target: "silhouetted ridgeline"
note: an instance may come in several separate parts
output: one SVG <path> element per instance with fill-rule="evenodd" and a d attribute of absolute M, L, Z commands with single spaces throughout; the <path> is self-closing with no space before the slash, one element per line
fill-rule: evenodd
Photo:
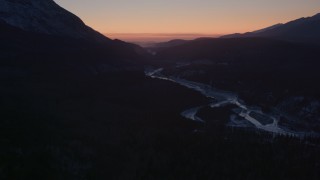
<path fill-rule="evenodd" d="M 233 34 L 224 36 L 221 38 L 234 38 L 257 37 L 264 37 L 278 39 L 291 41 L 296 42 L 301 42 L 314 43 L 319 44 L 320 36 L 320 14 L 317 14 L 311 17 L 303 18 L 302 18 L 283 24 L 279 24 L 268 27 L 264 29 L 252 32 L 250 32 L 242 34 Z"/>

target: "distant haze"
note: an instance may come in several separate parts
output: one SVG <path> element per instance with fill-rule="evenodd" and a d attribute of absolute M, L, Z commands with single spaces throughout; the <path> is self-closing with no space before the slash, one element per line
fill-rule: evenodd
<path fill-rule="evenodd" d="M 138 44 L 142 46 L 149 46 L 159 42 L 165 42 L 174 39 L 178 39 L 191 40 L 202 37 L 218 37 L 222 35 L 214 34 L 178 34 L 158 33 L 105 33 L 106 36 L 113 39 L 120 39 L 125 41 L 134 43 Z"/>
<path fill-rule="evenodd" d="M 82 18 L 86 24 L 103 33 L 119 39 L 123 38 L 125 34 L 139 35 L 142 41 L 147 39 L 141 35 L 151 36 L 150 35 L 164 34 L 175 35 L 180 34 L 196 36 L 200 34 L 207 35 L 228 34 L 237 32 L 241 33 L 259 29 L 278 23 L 282 23 L 302 17 L 311 16 L 320 12 L 320 0 L 90 0 L 92 1 L 84 0 L 55 0 L 58 4 Z M 154 36 L 157 41 L 159 37 Z"/>

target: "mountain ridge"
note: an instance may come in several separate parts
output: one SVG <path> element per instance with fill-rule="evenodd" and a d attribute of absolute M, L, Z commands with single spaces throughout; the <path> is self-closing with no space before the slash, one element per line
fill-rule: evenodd
<path fill-rule="evenodd" d="M 69 37 L 93 41 L 110 41 L 110 39 L 101 34 L 85 24 L 80 18 L 68 11 L 61 7 L 52 0 L 2 0 L 0 3 L 0 19 L 12 26 L 17 27 L 26 31 L 58 36 L 65 37 Z"/>
<path fill-rule="evenodd" d="M 221 38 L 236 38 L 255 37 L 276 38 L 278 39 L 295 41 L 310 42 L 316 42 L 319 38 L 320 40 L 320 13 L 310 17 L 305 17 L 290 21 L 284 24 L 277 24 L 257 31 L 249 32 L 241 34 L 239 33 L 222 36 Z"/>

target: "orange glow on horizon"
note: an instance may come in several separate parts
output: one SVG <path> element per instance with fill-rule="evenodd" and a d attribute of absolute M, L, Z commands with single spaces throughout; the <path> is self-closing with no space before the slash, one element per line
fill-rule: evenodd
<path fill-rule="evenodd" d="M 113 39 L 115 38 L 133 41 L 140 40 L 148 40 L 152 37 L 156 40 L 162 40 L 164 36 L 175 38 L 196 38 L 200 35 L 213 36 L 236 33 L 243 33 L 261 29 L 279 23 L 283 23 L 303 17 L 312 16 L 320 12 L 320 0 L 230 0 L 226 1 L 222 0 L 137 0 L 98 0 L 92 1 L 78 0 L 77 2 L 64 0 L 54 0 L 60 5 L 78 16 L 88 25 Z"/>
<path fill-rule="evenodd" d="M 143 42 L 146 43 L 159 42 L 163 42 L 168 41 L 174 39 L 179 39 L 190 40 L 202 37 L 211 37 L 213 38 L 221 36 L 222 35 L 214 34 L 195 34 L 197 33 L 192 34 L 188 34 L 176 33 L 178 34 L 172 33 L 106 33 L 104 35 L 112 39 L 120 39 L 129 42 L 139 43 Z"/>

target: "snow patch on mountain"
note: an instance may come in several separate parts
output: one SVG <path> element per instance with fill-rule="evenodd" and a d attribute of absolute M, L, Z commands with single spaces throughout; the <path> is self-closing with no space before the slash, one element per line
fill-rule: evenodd
<path fill-rule="evenodd" d="M 22 29 L 27 31 L 46 34 L 66 37 L 70 37 L 79 39 L 94 40 L 98 40 L 102 41 L 107 39 L 107 38 L 84 24 L 82 20 L 73 14 L 62 8 L 58 5 L 52 0 L 0 0 L 0 20 L 4 21 L 8 24 Z"/>

